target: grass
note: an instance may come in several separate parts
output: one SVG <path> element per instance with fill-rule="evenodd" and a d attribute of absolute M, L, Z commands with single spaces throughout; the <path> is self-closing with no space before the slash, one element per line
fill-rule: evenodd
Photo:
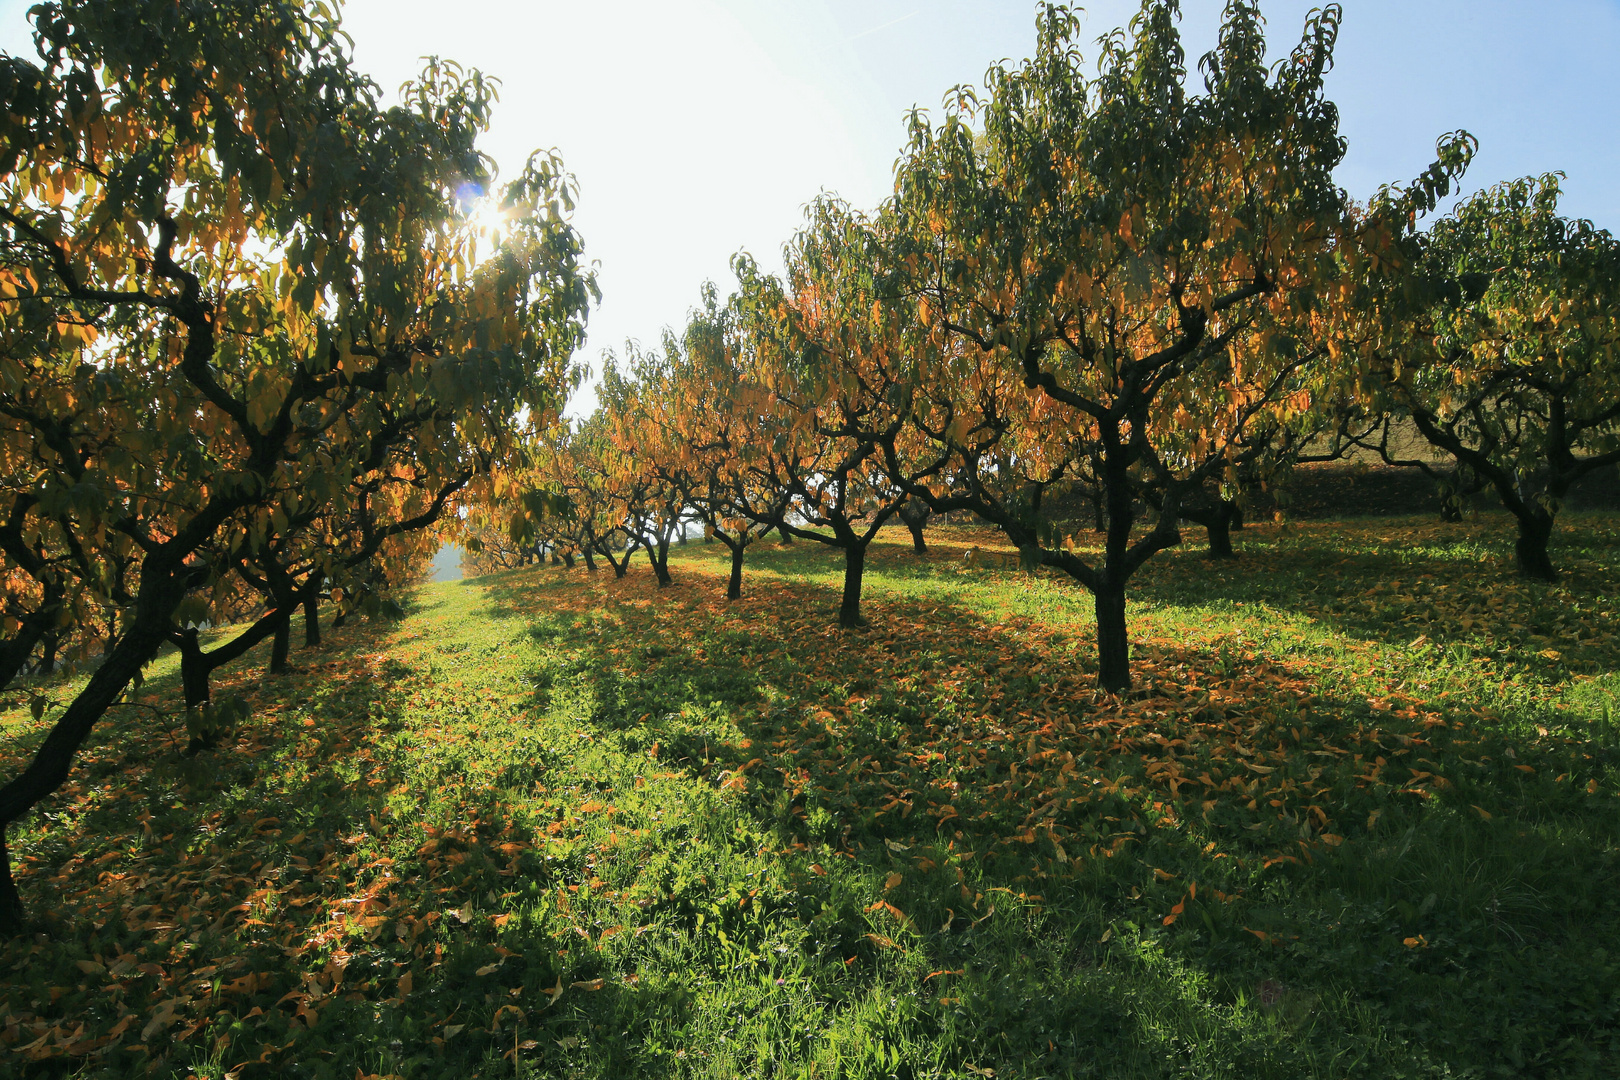
<path fill-rule="evenodd" d="M 1557 537 L 1565 583 L 1537 586 L 1511 577 L 1506 523 L 1359 522 L 1245 529 L 1237 562 L 1211 565 L 1190 547 L 1157 559 L 1137 580 L 1131 610 L 1137 689 L 1121 698 L 1095 693 L 1088 596 L 1065 581 L 962 568 L 961 549 L 994 536 L 941 529 L 926 559 L 896 541 L 868 561 L 867 630 L 835 630 L 838 562 L 809 544 L 751 552 L 742 601 L 724 601 L 724 551 L 694 544 L 674 556 L 675 586 L 544 567 L 422 590 L 406 621 L 340 630 L 286 678 L 265 678 L 257 655 L 224 680 L 256 705 L 232 748 L 186 759 L 172 657 L 156 666 L 141 697 L 98 728 L 70 785 L 13 835 L 25 899 L 43 921 L 39 936 L 0 945 L 0 1051 L 13 1075 L 642 1077 L 1447 1077 L 1615 1075 L 1620 1048 L 1616 616 L 1620 520 L 1574 516 Z M 44 731 L 19 700 L 4 717 L 3 768 L 10 772 Z"/>

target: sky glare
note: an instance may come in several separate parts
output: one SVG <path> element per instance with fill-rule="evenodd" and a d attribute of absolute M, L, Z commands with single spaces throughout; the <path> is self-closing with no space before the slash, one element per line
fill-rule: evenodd
<path fill-rule="evenodd" d="M 906 112 L 914 104 L 934 110 L 951 85 L 980 82 L 989 63 L 1028 56 L 1034 45 L 1034 5 L 1023 0 L 625 0 L 610 4 L 524 0 L 349 0 L 343 17 L 360 67 L 392 94 L 431 53 L 482 69 L 501 80 L 501 100 L 485 147 L 510 176 L 533 149 L 556 147 L 580 184 L 577 223 L 591 258 L 599 262 L 603 303 L 591 316 L 588 361 L 630 339 L 656 347 L 663 327 L 680 325 L 706 279 L 728 287 L 730 256 L 744 248 L 773 269 L 807 202 L 824 189 L 869 208 L 888 194 Z M 1482 149 L 1464 185 L 1469 191 L 1511 177 L 1562 169 L 1567 175 L 1564 212 L 1620 228 L 1620 130 L 1614 103 L 1620 96 L 1620 0 L 1349 0 L 1328 94 L 1338 104 L 1350 150 L 1338 178 L 1353 195 L 1364 198 L 1385 182 L 1410 180 L 1431 161 L 1436 136 L 1463 127 L 1479 137 Z M 1221 5 L 1217 0 L 1184 0 L 1184 33 L 1190 68 L 1214 42 Z M 1273 0 L 1264 4 L 1272 52 L 1281 56 L 1296 43 L 1311 2 Z M 32 55 L 24 0 L 0 0 L 0 48 Z M 1128 21 L 1137 3 L 1102 0 L 1086 6 L 1087 42 Z M 592 407 L 589 392 L 575 399 L 573 413 Z"/>

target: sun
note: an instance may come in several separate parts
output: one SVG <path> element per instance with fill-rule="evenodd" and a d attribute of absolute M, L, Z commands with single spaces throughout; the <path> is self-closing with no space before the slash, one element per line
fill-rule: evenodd
<path fill-rule="evenodd" d="M 457 207 L 465 223 L 481 241 L 485 241 L 497 248 L 510 225 L 510 211 L 502 206 L 498 197 L 488 194 L 479 184 L 469 181 L 461 185 L 456 192 Z"/>

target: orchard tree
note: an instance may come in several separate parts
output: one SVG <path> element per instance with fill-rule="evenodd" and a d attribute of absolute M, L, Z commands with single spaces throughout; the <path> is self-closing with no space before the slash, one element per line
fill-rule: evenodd
<path fill-rule="evenodd" d="M 630 375 L 620 374 L 616 362 L 609 356 L 598 391 L 600 402 L 598 416 L 616 453 L 610 458 L 622 472 L 617 479 L 621 499 L 624 527 L 646 554 L 660 589 L 673 583 L 667 564 L 670 544 L 678 534 L 684 537 L 687 488 L 691 487 L 691 476 L 675 462 L 674 433 L 658 420 L 661 409 L 655 400 L 666 388 L 658 382 L 636 381 L 634 372 L 651 373 L 658 361 L 631 345 L 629 353 Z"/>
<path fill-rule="evenodd" d="M 722 305 L 713 284 L 704 286 L 702 306 L 692 312 L 681 338 L 666 333 L 662 351 L 639 354 L 633 369 L 639 389 L 636 424 L 658 435 L 656 446 L 642 445 L 651 454 L 646 464 L 660 480 L 679 491 L 686 507 L 703 523 L 706 537 L 718 540 L 731 554 L 726 596 L 740 598 L 745 551 L 781 521 L 786 502 L 781 492 L 761 480 L 761 474 L 751 467 L 769 436 L 769 395 L 755 380 L 746 360 L 751 346 L 735 301 Z"/>
<path fill-rule="evenodd" d="M 1457 463 L 1451 483 L 1465 491 L 1489 485 L 1517 520 L 1516 565 L 1522 576 L 1551 582 L 1558 576 L 1547 551 L 1556 515 L 1573 485 L 1587 474 L 1620 463 L 1620 249 L 1609 232 L 1559 214 L 1560 176 L 1551 174 L 1503 183 L 1470 197 L 1409 242 L 1410 260 L 1400 275 L 1388 276 L 1366 310 L 1367 337 L 1358 344 L 1364 391 L 1371 403 L 1409 419 L 1428 444 Z M 1386 462 L 1437 471 L 1432 463 L 1391 453 L 1386 437 L 1377 445 Z"/>
<path fill-rule="evenodd" d="M 513 512 L 512 535 L 521 538 L 529 528 L 572 565 L 572 551 L 579 551 L 593 571 L 595 554 L 607 558 L 617 578 L 623 577 L 640 542 L 628 524 L 627 505 L 634 495 L 631 489 L 632 466 L 610 439 L 603 414 L 599 411 L 580 424 L 562 427 L 548 435 L 534 471 L 533 493 L 551 499 L 549 514 L 545 502 L 536 505 L 533 496 Z"/>
<path fill-rule="evenodd" d="M 1103 555 L 1096 563 L 1048 542 L 1016 509 L 965 489 L 955 504 L 976 510 L 1095 594 L 1100 686 L 1115 692 L 1130 687 L 1125 584 L 1151 556 L 1181 541 L 1177 526 L 1182 498 L 1221 474 L 1228 449 L 1261 414 L 1307 407 L 1293 386 L 1316 355 L 1316 319 L 1339 296 L 1340 248 L 1351 225 L 1348 201 L 1331 177 L 1344 152 L 1336 108 L 1322 95 L 1341 17 L 1337 5 L 1312 13 L 1297 48 L 1269 67 L 1258 6 L 1242 0 L 1227 3 L 1217 46 L 1200 62 L 1204 91 L 1189 90 L 1174 0 L 1146 0 L 1129 28 L 1105 37 L 1094 79 L 1075 44 L 1079 19 L 1068 7 L 1042 5 L 1034 59 L 987 73 L 986 101 L 961 90 L 937 128 L 916 117 L 897 183 L 897 235 L 928 344 L 941 351 L 955 338 L 1004 364 L 1054 408 L 1032 414 L 1066 429 L 1046 438 L 1094 465 L 1108 520 Z M 1162 511 L 1151 529 L 1134 528 L 1146 486 L 1162 491 Z M 964 469 L 955 474 L 970 489 L 983 481 Z M 1442 186 L 1456 168 L 1439 169 Z"/>
<path fill-rule="evenodd" d="M 758 371 L 757 381 L 769 390 L 775 431 L 750 467 L 762 487 L 785 495 L 785 512 L 769 523 L 784 533 L 818 542 L 845 553 L 845 575 L 837 621 L 846 628 L 866 625 L 860 606 L 865 560 L 870 543 L 910 498 L 903 484 L 917 484 L 936 470 L 942 455 L 909 436 L 913 410 L 923 379 L 909 339 L 913 305 L 895 302 L 893 266 L 885 257 L 882 227 L 835 199 L 823 196 L 809 207 L 807 224 L 788 247 L 786 283 L 758 275 L 741 262 L 741 288 Z"/>
<path fill-rule="evenodd" d="M 375 86 L 354 71 L 336 17 L 297 2 L 172 0 L 114 5 L 66 0 L 33 8 L 41 60 L 0 57 L 0 408 L 5 508 L 22 544 L 1 548 L 9 600 L 37 613 L 65 612 L 102 660 L 22 771 L 0 787 L 0 827 L 15 821 L 65 780 L 82 740 L 175 631 L 181 602 L 225 571 L 212 552 L 258 553 L 302 528 L 316 506 L 351 507 L 380 475 L 406 472 L 428 492 L 475 482 L 495 485 L 529 429 L 546 425 L 558 410 L 593 285 L 568 222 L 570 183 L 550 156 L 535 157 L 504 194 L 509 220 L 499 247 L 484 252 L 456 197 L 489 180 L 489 164 L 476 148 L 494 93 L 482 76 L 434 60 L 397 107 L 381 106 Z M 0 849 L 0 928 L 19 927 L 22 907 Z M 14 617 L 0 653 L 16 655 L 33 626 Z M 403 499 L 395 523 L 417 515 Z"/>

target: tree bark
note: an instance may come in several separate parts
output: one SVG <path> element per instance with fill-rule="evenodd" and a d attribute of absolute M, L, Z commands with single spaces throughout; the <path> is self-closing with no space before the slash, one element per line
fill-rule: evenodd
<path fill-rule="evenodd" d="M 731 548 L 731 565 L 727 588 L 727 599 L 738 599 L 741 595 L 742 576 L 745 546 L 740 542 Z"/>
<path fill-rule="evenodd" d="M 1104 571 L 1095 595 L 1099 673 L 1098 681 L 1101 688 L 1111 693 L 1119 693 L 1129 690 L 1131 683 L 1124 583 Z"/>
<path fill-rule="evenodd" d="M 585 563 L 588 572 L 595 573 L 597 568 L 594 555 L 588 546 L 581 549 L 581 555 Z"/>
<path fill-rule="evenodd" d="M 184 703 L 187 709 L 198 707 L 210 701 L 210 676 L 214 666 L 200 646 L 198 630 L 188 629 L 179 633 L 175 640 L 181 654 L 181 668 Z"/>
<path fill-rule="evenodd" d="M 910 531 L 913 541 L 914 553 L 918 555 L 926 554 L 927 551 L 922 524 L 907 520 L 905 523 Z"/>
<path fill-rule="evenodd" d="M 13 936 L 21 932 L 25 924 L 25 914 L 19 893 L 11 873 L 9 854 L 6 843 L 6 826 L 0 824 L 0 935 Z"/>
<path fill-rule="evenodd" d="M 8 686 L 17 676 L 23 673 L 36 646 L 44 636 L 43 620 L 32 617 L 25 619 L 15 635 L 0 650 L 0 687 Z"/>
<path fill-rule="evenodd" d="M 290 641 L 290 619 L 285 619 L 276 628 L 273 635 L 271 656 L 268 669 L 270 674 L 279 675 L 287 673 Z"/>
<path fill-rule="evenodd" d="M 4 853 L 5 830 L 63 783 L 70 771 L 76 752 L 94 725 L 157 651 L 167 636 L 163 623 L 183 594 L 184 587 L 175 574 L 172 578 L 159 570 L 151 576 L 169 579 L 143 589 L 144 609 L 91 676 L 85 687 L 68 706 L 22 772 L 0 789 L 0 853 Z M 24 929 L 23 911 L 6 855 L 0 859 L 0 935 L 13 936 Z"/>
<path fill-rule="evenodd" d="M 41 675 L 50 675 L 56 671 L 56 655 L 62 639 L 63 633 L 61 629 L 52 627 L 42 636 L 41 649 L 41 656 L 38 664 L 37 673 Z"/>
<path fill-rule="evenodd" d="M 1557 580 L 1557 573 L 1550 561 L 1548 546 L 1554 521 L 1551 516 L 1532 512 L 1518 515 L 1518 535 L 1516 543 L 1516 557 L 1517 569 L 1520 576 L 1551 583 Z"/>
<path fill-rule="evenodd" d="M 659 588 L 666 588 L 673 582 L 668 569 L 668 552 L 669 544 L 667 536 L 661 536 L 656 544 L 648 544 L 646 548 L 648 559 L 654 571 Z"/>
<path fill-rule="evenodd" d="M 846 562 L 844 584 L 838 618 L 839 626 L 847 628 L 865 627 L 866 621 L 861 614 L 860 603 L 866 549 L 864 544 L 855 544 L 845 548 Z"/>
<path fill-rule="evenodd" d="M 1225 505 L 1218 505 L 1210 514 L 1205 522 L 1208 541 L 1208 557 L 1215 560 L 1234 559 L 1236 555 L 1231 543 L 1229 514 Z"/>
<path fill-rule="evenodd" d="M 310 590 L 303 603 L 305 619 L 305 648 L 314 648 L 321 645 L 321 633 L 318 612 L 319 601 L 318 590 Z"/>
<path fill-rule="evenodd" d="M 563 559 L 565 568 L 572 569 L 575 565 L 575 555 L 571 550 L 563 553 Z"/>
<path fill-rule="evenodd" d="M 15 635 L 0 648 L 0 688 L 8 686 L 24 671 L 36 646 L 43 640 L 49 656 L 54 658 L 55 638 L 60 635 L 53 633 L 57 606 L 60 602 L 61 589 L 47 587 L 40 607 L 32 614 L 24 617 Z M 42 663 L 42 671 L 49 672 Z"/>

